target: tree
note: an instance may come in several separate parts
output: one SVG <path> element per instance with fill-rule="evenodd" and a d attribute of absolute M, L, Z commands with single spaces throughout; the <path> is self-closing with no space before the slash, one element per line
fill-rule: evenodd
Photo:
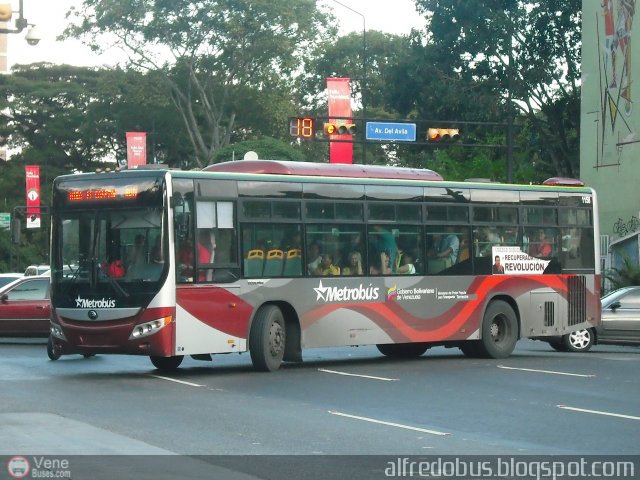
<path fill-rule="evenodd" d="M 277 96 L 281 105 L 291 105 L 290 80 L 300 71 L 315 42 L 322 41 L 332 30 L 328 29 L 328 17 L 318 10 L 314 0 L 204 0 L 197 2 L 186 0 L 124 0 L 117 2 L 105 0 L 85 0 L 80 10 L 68 12 L 74 22 L 65 31 L 64 36 L 81 38 L 95 50 L 103 50 L 103 46 L 113 44 L 128 53 L 133 67 L 143 70 L 160 72 L 170 91 L 170 96 L 186 127 L 199 167 L 212 161 L 217 148 L 230 144 L 237 130 L 241 139 L 261 129 L 252 121 L 253 109 L 246 110 L 247 97 Z"/>
<path fill-rule="evenodd" d="M 428 47 L 446 58 L 446 62 L 441 61 L 436 63 L 442 73 L 459 78 L 471 78 L 479 84 L 486 84 L 500 94 L 502 105 L 508 100 L 509 92 L 514 108 L 526 119 L 528 126 L 535 134 L 540 155 L 552 165 L 557 175 L 578 177 L 579 171 L 578 147 L 579 129 L 579 116 L 575 115 L 580 103 L 581 0 L 543 0 L 535 3 L 518 0 L 479 0 L 472 2 L 441 0 L 416 0 L 417 9 L 428 18 Z"/>
<path fill-rule="evenodd" d="M 79 171 L 93 170 L 99 162 L 126 158 L 125 131 L 140 130 L 149 132 L 150 154 L 173 166 L 180 166 L 183 160 L 193 157 L 182 122 L 176 117 L 166 89 L 155 77 L 153 72 L 144 75 L 137 72 L 46 64 L 34 64 L 15 67 L 12 74 L 0 77 L 0 107 L 7 113 L 0 124 L 0 133 L 9 147 L 20 149 L 22 159 L 43 167 L 43 181 L 52 180 L 55 175 Z"/>

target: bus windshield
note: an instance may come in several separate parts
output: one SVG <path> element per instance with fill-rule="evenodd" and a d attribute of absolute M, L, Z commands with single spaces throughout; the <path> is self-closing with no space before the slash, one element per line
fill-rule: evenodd
<path fill-rule="evenodd" d="M 108 293 L 112 298 L 119 299 L 118 304 L 129 303 L 128 299 L 135 297 L 139 300 L 141 295 L 151 295 L 158 291 L 168 263 L 167 253 L 166 232 L 161 208 L 148 207 L 135 209 L 129 208 L 68 211 L 61 215 L 54 226 L 53 246 L 58 255 L 53 258 L 52 282 L 56 293 L 61 293 L 70 303 L 80 291 Z"/>

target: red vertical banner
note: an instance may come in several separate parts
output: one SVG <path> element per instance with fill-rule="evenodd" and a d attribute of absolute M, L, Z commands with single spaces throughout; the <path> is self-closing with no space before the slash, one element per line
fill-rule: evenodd
<path fill-rule="evenodd" d="M 337 123 L 340 119 L 332 119 L 331 117 L 352 117 L 350 79 L 348 78 L 327 78 L 328 100 L 328 113 L 330 123 Z M 330 163 L 353 163 L 353 144 L 350 142 L 330 142 Z M 352 139 L 352 135 L 334 135 L 333 138 L 340 140 L 348 140 Z"/>
<path fill-rule="evenodd" d="M 39 166 L 25 166 L 26 190 L 26 228 L 40 228 L 41 224 L 40 209 L 40 195 L 39 174 L 40 170 Z"/>
<path fill-rule="evenodd" d="M 126 132 L 127 148 L 127 162 L 128 168 L 132 168 L 146 164 L 146 132 Z"/>

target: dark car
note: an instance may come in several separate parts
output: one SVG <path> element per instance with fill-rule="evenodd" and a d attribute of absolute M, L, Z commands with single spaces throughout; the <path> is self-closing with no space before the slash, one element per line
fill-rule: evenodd
<path fill-rule="evenodd" d="M 640 286 L 631 286 L 615 290 L 601 298 L 602 308 L 602 324 L 595 328 L 581 330 L 559 337 L 550 337 L 546 339 L 555 350 L 562 351 L 583 352 L 587 351 L 595 344 L 640 345 Z"/>
<path fill-rule="evenodd" d="M 9 336 L 48 337 L 50 332 L 49 320 L 50 310 L 49 287 L 50 279 L 46 277 L 23 277 L 0 289 L 0 337 Z"/>

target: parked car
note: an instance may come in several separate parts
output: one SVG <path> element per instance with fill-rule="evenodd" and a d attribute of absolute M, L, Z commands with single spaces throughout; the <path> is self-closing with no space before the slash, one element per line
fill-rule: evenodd
<path fill-rule="evenodd" d="M 24 276 L 38 276 L 50 271 L 50 266 L 48 265 L 31 265 L 27 267 L 25 271 Z"/>
<path fill-rule="evenodd" d="M 560 351 L 583 352 L 587 351 L 595 344 L 640 345 L 640 286 L 631 286 L 615 290 L 601 298 L 602 308 L 602 323 L 598 327 L 578 331 L 559 337 L 550 337 L 546 339 L 554 349 Z"/>
<path fill-rule="evenodd" d="M 24 276 L 22 273 L 1 273 L 0 276 L 0 288 L 1 288 L 10 283 Z"/>
<path fill-rule="evenodd" d="M 0 337 L 11 336 L 48 337 L 50 332 L 50 310 L 49 287 L 50 279 L 46 277 L 31 277 L 20 278 L 0 289 Z"/>

